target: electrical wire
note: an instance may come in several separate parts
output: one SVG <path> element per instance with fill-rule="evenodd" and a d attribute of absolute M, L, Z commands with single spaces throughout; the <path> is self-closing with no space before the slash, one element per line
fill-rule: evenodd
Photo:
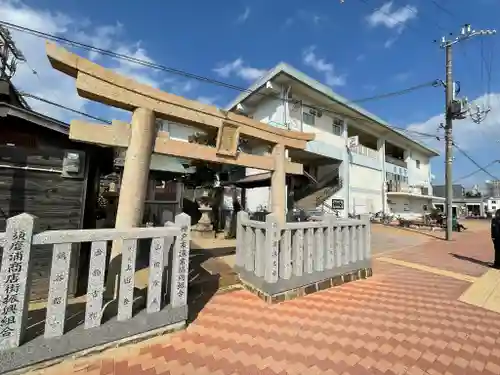
<path fill-rule="evenodd" d="M 438 80 L 432 80 L 434 81 L 427 82 L 420 84 L 404 89 L 396 91 L 383 94 L 379 94 L 375 96 L 367 97 L 347 102 L 350 103 L 357 104 L 369 101 L 384 99 L 391 97 L 404 95 L 411 92 L 424 88 L 434 86 L 432 87 L 436 87 L 439 85 Z"/>
<path fill-rule="evenodd" d="M 440 4 L 435 0 L 430 0 L 435 6 L 436 7 L 451 17 L 455 20 L 457 18 L 455 14 Z"/>
<path fill-rule="evenodd" d="M 494 160 L 485 166 L 477 169 L 477 170 L 474 171 L 455 180 L 453 183 L 455 183 L 470 177 L 486 169 L 496 163 L 500 163 L 500 160 Z"/>
<path fill-rule="evenodd" d="M 277 95 L 261 93 L 206 77 L 194 74 L 181 70 L 169 67 L 121 54 L 108 50 L 96 47 L 66 38 L 47 33 L 4 21 L 0 21 L 0 25 L 38 37 L 47 39 L 75 47 L 80 48 L 118 59 L 165 72 L 178 75 L 235 90 L 274 99 L 278 99 L 295 104 L 300 104 L 308 108 L 333 114 L 358 121 L 370 121 L 363 117 L 352 116 L 333 111 L 329 109 L 311 105 L 307 105 L 296 99 L 285 99 L 281 98 Z M 402 95 L 424 88 L 437 86 L 437 80 L 433 80 L 414 86 L 396 91 L 349 101 L 340 104 L 348 106 L 352 104 Z M 399 129 L 404 131 L 403 127 Z M 390 127 L 397 129 L 397 127 Z"/>
<path fill-rule="evenodd" d="M 112 122 L 108 120 L 92 115 L 89 114 L 66 106 L 32 94 L 24 92 L 19 92 L 20 95 L 27 98 L 31 98 L 54 106 L 80 115 L 89 118 L 108 124 L 111 124 Z"/>
<path fill-rule="evenodd" d="M 468 159 L 477 167 L 482 171 L 495 180 L 499 180 L 498 177 L 495 176 L 485 169 L 487 168 L 482 166 L 477 162 L 466 152 L 458 146 L 453 141 L 452 145 L 462 154 Z"/>
<path fill-rule="evenodd" d="M 191 73 L 178 69 L 166 66 L 141 59 L 129 56 L 101 48 L 67 38 L 43 32 L 15 24 L 8 22 L 0 21 L 0 25 L 38 37 L 47 39 L 75 47 L 98 53 L 106 56 L 119 59 L 154 69 L 188 78 L 197 80 L 242 92 L 250 93 L 267 97 L 280 98 L 275 95 L 260 93 L 256 93 L 249 89 L 234 85 L 204 76 Z M 406 88 L 402 90 L 383 94 L 373 97 L 350 101 L 347 103 L 355 103 L 359 101 L 365 102 L 365 101 L 378 99 L 380 97 L 388 97 L 407 93 L 423 87 L 432 86 L 435 81 L 430 81 L 414 87 Z M 297 102 L 297 100 L 285 99 L 285 101 L 293 102 Z"/>
<path fill-rule="evenodd" d="M 55 102 L 41 97 L 36 95 L 24 92 L 21 92 L 20 95 L 25 97 L 40 101 L 57 107 L 83 116 L 92 119 L 99 121 L 103 123 L 109 124 L 113 123 L 110 120 L 104 119 L 100 117 L 83 112 Z M 411 134 L 415 134 L 419 136 L 424 137 L 437 138 L 439 141 L 439 137 L 435 135 L 427 133 L 404 128 L 395 127 L 391 127 L 391 129 L 400 132 L 407 132 Z"/>

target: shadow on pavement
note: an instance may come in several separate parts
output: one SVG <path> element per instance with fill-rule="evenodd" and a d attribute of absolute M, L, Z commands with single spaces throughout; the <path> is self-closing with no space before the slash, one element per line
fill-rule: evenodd
<path fill-rule="evenodd" d="M 493 263 L 491 262 L 484 261 L 474 258 L 457 254 L 453 253 L 448 253 L 452 256 L 457 259 L 466 261 L 483 266 L 493 268 Z"/>

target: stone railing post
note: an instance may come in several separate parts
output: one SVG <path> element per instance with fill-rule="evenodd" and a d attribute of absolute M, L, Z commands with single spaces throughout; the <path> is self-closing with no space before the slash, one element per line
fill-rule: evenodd
<path fill-rule="evenodd" d="M 271 213 L 266 216 L 265 251 L 265 281 L 269 283 L 274 283 L 278 281 L 279 257 L 279 251 L 280 231 L 278 219 Z"/>
<path fill-rule="evenodd" d="M 173 251 L 172 263 L 171 292 L 171 307 L 179 307 L 187 304 L 188 275 L 189 269 L 189 253 L 191 236 L 190 233 L 191 220 L 190 216 L 184 213 L 182 213 L 175 216 L 175 224 L 180 230 L 180 235 L 175 239 L 175 243 Z"/>
<path fill-rule="evenodd" d="M 336 263 L 335 254 L 335 240 L 334 223 L 337 218 L 333 215 L 325 215 L 324 220 L 327 226 L 326 230 L 325 243 L 326 252 L 325 267 L 328 270 L 334 268 Z"/>
<path fill-rule="evenodd" d="M 362 247 L 363 251 L 363 258 L 366 259 L 371 259 L 371 226 L 370 215 L 368 214 L 362 214 L 361 216 L 360 214 L 360 219 L 365 223 L 362 238 L 360 241 L 360 246 Z"/>
<path fill-rule="evenodd" d="M 0 351 L 14 348 L 19 346 L 22 342 L 26 329 L 31 281 L 31 254 L 32 238 L 37 217 L 24 213 L 7 219 L 6 236 L 5 244 L 3 249 L 2 264 L 0 270 Z"/>
<path fill-rule="evenodd" d="M 245 248 L 245 228 L 243 224 L 248 221 L 249 216 L 247 212 L 243 211 L 239 211 L 237 215 L 236 241 L 236 258 L 235 262 L 236 266 L 243 267 L 245 264 L 245 251 L 247 251 Z"/>

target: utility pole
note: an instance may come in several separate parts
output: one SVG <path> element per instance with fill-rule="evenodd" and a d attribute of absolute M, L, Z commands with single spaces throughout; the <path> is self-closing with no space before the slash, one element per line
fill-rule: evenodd
<path fill-rule="evenodd" d="M 15 73 L 18 61 L 25 62 L 26 59 L 21 51 L 17 47 L 11 35 L 9 30 L 5 27 L 0 25 L 0 79 L 10 79 Z"/>
<path fill-rule="evenodd" d="M 452 64 L 452 46 L 457 43 L 475 36 L 495 35 L 496 30 L 471 30 L 471 25 L 467 24 L 462 27 L 460 35 L 454 39 L 447 39 L 443 36 L 440 47 L 445 49 L 446 67 L 445 94 L 445 152 L 445 165 L 446 205 L 446 240 L 450 241 L 452 238 L 453 189 L 452 176 L 453 150 L 453 119 L 464 119 L 464 103 L 455 99 L 455 95 Z"/>

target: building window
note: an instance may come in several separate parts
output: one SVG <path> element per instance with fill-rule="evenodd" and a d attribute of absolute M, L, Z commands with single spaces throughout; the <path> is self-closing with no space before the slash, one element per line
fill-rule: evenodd
<path fill-rule="evenodd" d="M 332 128 L 332 132 L 333 134 L 338 136 L 342 136 L 342 127 L 338 125 L 334 124 L 333 124 Z"/>
<path fill-rule="evenodd" d="M 416 164 L 416 168 L 419 169 L 420 169 L 420 161 L 419 160 L 415 160 Z"/>
<path fill-rule="evenodd" d="M 338 136 L 342 136 L 343 130 L 344 121 L 340 118 L 337 117 L 333 119 L 333 123 L 332 130 L 333 134 L 337 135 Z"/>
<path fill-rule="evenodd" d="M 314 115 L 307 112 L 303 112 L 302 119 L 304 124 L 314 126 L 315 124 L 315 117 Z"/>
<path fill-rule="evenodd" d="M 497 201 L 493 200 L 492 199 L 491 204 L 496 204 L 496 202 Z"/>

